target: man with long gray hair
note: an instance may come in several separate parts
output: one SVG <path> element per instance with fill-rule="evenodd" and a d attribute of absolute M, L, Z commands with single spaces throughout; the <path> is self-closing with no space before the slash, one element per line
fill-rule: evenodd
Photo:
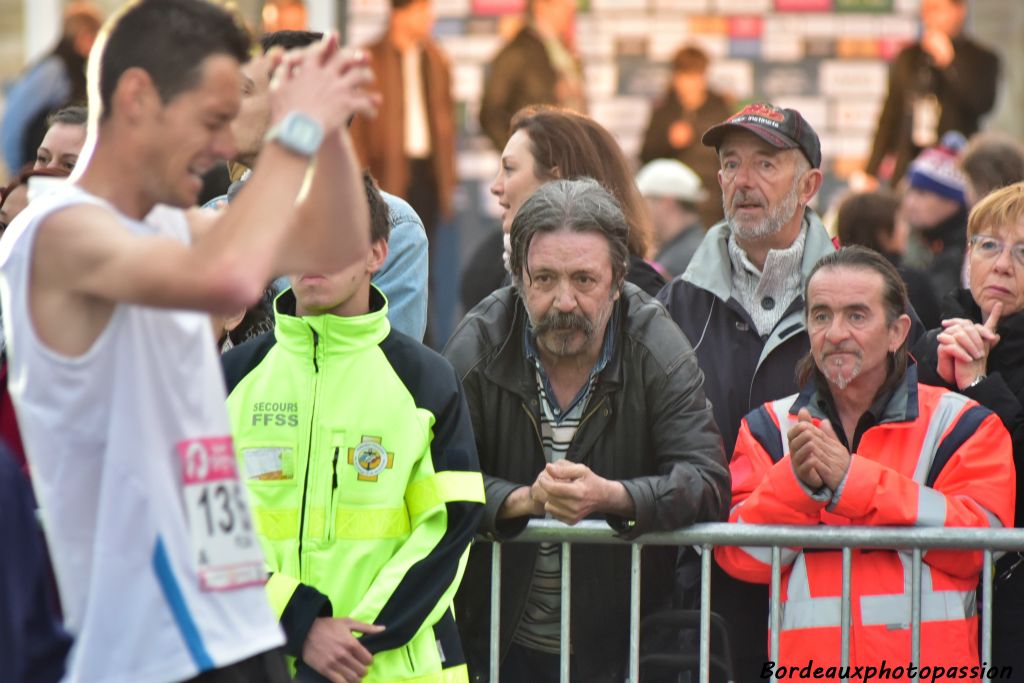
<path fill-rule="evenodd" d="M 518 534 L 532 518 L 553 518 L 572 525 L 586 518 L 603 519 L 624 538 L 720 519 L 729 506 L 729 483 L 721 441 L 702 387 L 704 379 L 690 345 L 660 305 L 624 279 L 628 258 L 626 221 L 615 199 L 592 178 L 545 183 L 518 211 L 511 228 L 513 286 L 496 291 L 468 314 L 444 351 L 464 383 L 486 487 L 486 507 L 481 532 L 500 541 Z M 505 548 L 502 566 L 501 679 L 558 681 L 561 566 L 557 544 L 512 544 Z M 627 660 L 629 609 L 629 552 L 626 546 L 581 546 L 574 551 L 570 640 L 572 680 L 622 681 Z M 490 548 L 474 548 L 455 607 L 472 677 L 487 677 L 490 576 Z M 645 548 L 642 611 L 648 613 L 666 605 L 672 592 L 675 548 Z"/>

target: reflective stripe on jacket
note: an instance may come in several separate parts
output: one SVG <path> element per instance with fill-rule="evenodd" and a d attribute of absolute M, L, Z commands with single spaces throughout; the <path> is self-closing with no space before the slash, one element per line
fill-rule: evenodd
<path fill-rule="evenodd" d="M 251 503 L 271 575 L 267 585 L 268 596 L 288 636 L 288 654 L 298 656 L 313 619 L 324 614 L 384 625 L 387 630 L 359 638 L 375 657 L 365 681 L 415 681 L 439 683 L 466 679 L 465 661 L 454 624 L 452 601 L 462 575 L 470 543 L 483 511 L 484 492 L 468 410 L 453 369 L 441 356 L 389 327 L 385 297 L 373 288 L 371 313 L 353 317 L 323 316 L 294 317 L 294 297 L 288 289 L 275 301 L 276 331 L 229 351 L 224 360 L 241 477 L 246 477 Z"/>
<path fill-rule="evenodd" d="M 839 492 L 809 490 L 796 476 L 785 435 L 800 409 L 806 406 L 817 424 L 824 417 L 812 387 L 796 395 L 765 404 L 744 418 L 731 465 L 734 504 L 729 521 L 752 524 L 1000 527 L 1013 525 L 1014 473 L 1009 436 L 996 415 L 967 398 L 947 390 L 918 384 L 913 365 L 888 403 L 878 424 L 864 431 Z M 840 664 L 842 553 L 784 548 L 779 665 L 804 666 L 809 660 L 826 667 Z M 910 660 L 911 553 L 857 548 L 852 551 L 850 665 L 908 664 Z M 982 552 L 934 550 L 923 553 L 922 575 L 921 665 L 971 667 L 978 664 L 976 588 L 982 563 Z M 721 547 L 714 552 L 720 565 L 734 577 L 757 583 L 769 583 L 771 548 Z"/>

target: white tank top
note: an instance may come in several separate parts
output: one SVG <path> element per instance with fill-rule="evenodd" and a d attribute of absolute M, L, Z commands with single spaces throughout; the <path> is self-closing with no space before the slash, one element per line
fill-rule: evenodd
<path fill-rule="evenodd" d="M 281 645 L 284 639 L 264 597 L 262 556 L 252 530 L 244 486 L 238 483 L 225 403 L 225 389 L 207 314 L 119 304 L 101 335 L 84 355 L 70 358 L 44 347 L 31 325 L 26 294 L 34 241 L 41 219 L 55 210 L 86 202 L 104 206 L 133 234 L 160 234 L 186 242 L 190 239 L 184 211 L 158 206 L 141 222 L 128 218 L 102 200 L 69 185 L 35 200 L 12 224 L 0 242 L 0 288 L 8 346 L 10 388 L 43 517 L 68 628 L 75 638 L 64 679 L 75 683 L 180 681 Z"/>

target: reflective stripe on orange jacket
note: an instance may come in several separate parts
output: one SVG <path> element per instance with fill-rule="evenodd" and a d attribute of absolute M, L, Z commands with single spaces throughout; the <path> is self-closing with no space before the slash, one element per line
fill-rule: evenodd
<path fill-rule="evenodd" d="M 795 476 L 785 435 L 801 407 L 808 407 L 816 424 L 824 417 L 811 390 L 766 404 L 748 414 L 742 424 L 731 464 L 733 494 L 732 523 L 760 524 L 997 527 L 1013 526 L 1014 474 L 1010 438 L 996 415 L 971 400 L 944 389 L 916 384 L 916 368 L 911 367 L 877 424 L 864 431 L 839 492 L 810 490 Z M 909 665 L 911 650 L 911 553 L 857 548 L 852 551 L 850 665 Z M 839 665 L 842 567 L 841 552 L 784 548 L 779 664 L 790 666 Z M 921 664 L 947 667 L 974 666 L 978 663 L 975 591 L 982 564 L 982 552 L 935 550 L 923 554 L 921 615 Z M 770 548 L 720 547 L 714 551 L 718 563 L 734 577 L 757 583 L 770 582 Z"/>

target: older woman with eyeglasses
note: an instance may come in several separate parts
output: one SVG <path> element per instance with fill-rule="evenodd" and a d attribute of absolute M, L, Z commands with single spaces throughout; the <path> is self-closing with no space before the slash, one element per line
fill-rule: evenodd
<path fill-rule="evenodd" d="M 944 301 L 942 326 L 921 338 L 912 351 L 918 362 L 920 381 L 953 389 L 973 399 L 999 416 L 1011 434 L 1017 473 L 1016 527 L 1024 527 L 1024 493 L 1020 484 L 1024 478 L 1024 183 L 1018 183 L 993 192 L 974 206 L 968 221 L 968 254 L 969 288 L 951 292 Z M 1024 553 L 1009 553 L 998 561 L 993 604 L 993 667 L 1012 666 L 1019 672 L 1024 669 Z"/>

